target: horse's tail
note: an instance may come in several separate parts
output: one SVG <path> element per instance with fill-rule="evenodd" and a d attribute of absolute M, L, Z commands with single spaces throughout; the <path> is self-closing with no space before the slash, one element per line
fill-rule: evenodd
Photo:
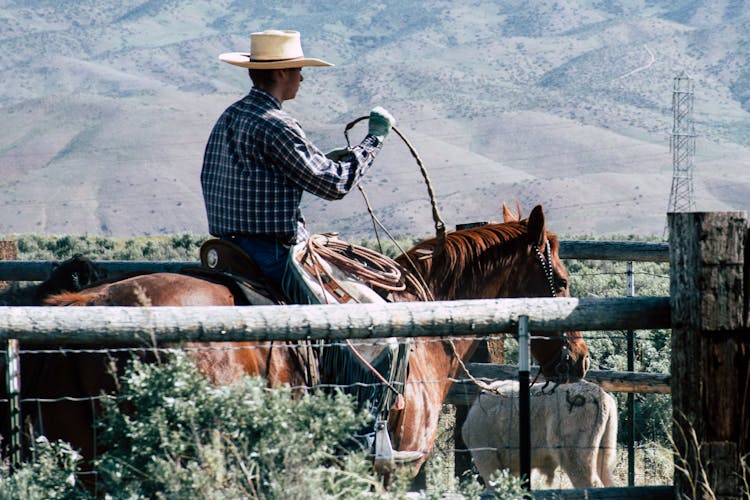
<path fill-rule="evenodd" d="M 55 306 L 84 306 L 93 305 L 96 301 L 98 295 L 85 294 L 78 292 L 65 292 L 59 294 L 48 296 L 43 301 L 44 305 Z"/>
<path fill-rule="evenodd" d="M 599 452 L 597 455 L 597 474 L 606 488 L 614 485 L 613 473 L 616 463 L 617 432 L 618 426 L 617 407 L 616 403 L 611 395 L 605 393 L 602 402 L 603 410 L 607 412 L 604 431 L 599 444 Z"/>

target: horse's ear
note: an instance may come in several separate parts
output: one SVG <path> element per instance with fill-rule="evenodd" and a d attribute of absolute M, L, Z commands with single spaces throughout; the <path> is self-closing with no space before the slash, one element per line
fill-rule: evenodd
<path fill-rule="evenodd" d="M 503 221 L 507 223 L 508 222 L 514 222 L 518 220 L 518 219 L 511 211 L 505 202 L 503 202 L 502 207 L 503 217 Z"/>
<path fill-rule="evenodd" d="M 537 246 L 541 246 L 544 243 L 546 235 L 545 218 L 541 205 L 537 205 L 531 212 L 527 224 L 530 243 Z"/>

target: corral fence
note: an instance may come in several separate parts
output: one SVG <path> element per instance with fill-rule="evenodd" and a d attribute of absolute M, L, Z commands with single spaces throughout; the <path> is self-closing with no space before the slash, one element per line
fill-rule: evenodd
<path fill-rule="evenodd" d="M 750 337 L 748 330 L 746 251 L 748 224 L 745 212 L 720 212 L 669 214 L 670 297 L 648 297 L 545 299 L 509 299 L 375 305 L 263 307 L 243 308 L 83 308 L 47 308 L 7 307 L 0 319 L 0 335 L 3 341 L 14 339 L 30 343 L 56 341 L 81 344 L 160 342 L 263 341 L 268 339 L 293 341 L 437 336 L 486 335 L 517 331 L 522 316 L 536 333 L 564 330 L 604 331 L 672 328 L 672 367 L 670 383 L 675 417 L 674 435 L 695 431 L 696 443 L 675 441 L 681 473 L 676 471 L 674 488 L 631 488 L 626 493 L 586 491 L 586 497 L 695 496 L 695 480 L 703 480 L 719 499 L 741 496 L 742 457 L 750 451 L 750 400 Z M 642 244 L 652 256 L 635 258 L 628 251 L 609 246 L 612 260 L 664 260 L 664 246 Z M 583 252 L 573 255 L 576 242 L 561 251 L 562 258 L 585 258 Z M 44 270 L 35 276 L 0 275 L 0 279 L 45 279 Z M 593 253 L 589 258 L 601 259 L 608 257 Z"/>

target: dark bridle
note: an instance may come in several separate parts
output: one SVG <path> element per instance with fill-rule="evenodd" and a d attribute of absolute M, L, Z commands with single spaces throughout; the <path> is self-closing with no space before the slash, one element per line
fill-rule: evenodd
<path fill-rule="evenodd" d="M 539 372 L 532 383 L 535 383 L 542 372 L 547 373 L 551 372 L 546 368 L 552 368 L 552 372 L 556 374 L 554 377 L 548 379 L 544 387 L 548 385 L 551 380 L 557 384 L 569 380 L 573 361 L 570 352 L 570 341 L 567 332 L 563 332 L 561 338 L 562 343 L 559 354 L 556 358 L 541 364 Z M 550 242 L 547 239 L 544 252 L 540 251 L 538 247 L 534 245 L 535 254 L 541 265 L 542 269 L 549 284 L 551 297 L 556 297 L 556 287 L 551 254 Z M 553 393 L 555 388 L 553 387 Z"/>

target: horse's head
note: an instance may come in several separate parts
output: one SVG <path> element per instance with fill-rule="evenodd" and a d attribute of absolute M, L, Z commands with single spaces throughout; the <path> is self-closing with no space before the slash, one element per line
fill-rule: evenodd
<path fill-rule="evenodd" d="M 90 285 L 107 277 L 106 271 L 95 264 L 88 258 L 79 254 L 77 254 L 65 261 L 53 263 L 52 270 L 49 278 L 39 285 L 36 291 L 36 299 L 40 304 L 46 296 L 63 292 L 76 292 Z"/>
<path fill-rule="evenodd" d="M 423 280 L 435 300 L 453 300 L 487 298 L 555 297 L 568 297 L 568 274 L 558 255 L 559 242 L 556 236 L 546 230 L 545 217 L 541 206 L 535 206 L 528 218 L 521 220 L 520 215 L 513 215 L 504 203 L 504 222 L 479 226 L 448 233 L 442 246 L 436 238 L 419 243 L 406 254 L 395 259 L 407 270 L 414 270 Z M 545 376 L 560 381 L 576 380 L 583 377 L 589 369 L 590 362 L 588 350 L 579 332 L 555 332 L 545 334 L 545 338 L 532 338 L 531 349 Z M 410 292 L 401 300 L 414 300 L 416 293 Z M 440 246 L 441 252 L 434 252 Z"/>
<path fill-rule="evenodd" d="M 559 242 L 555 235 L 547 231 L 544 214 L 541 206 L 537 205 L 527 219 L 521 220 L 512 214 L 504 203 L 503 210 L 505 222 L 518 222 L 526 226 L 528 240 L 526 248 L 521 249 L 515 269 L 516 280 L 512 280 L 509 296 L 524 297 L 569 297 L 568 274 L 558 254 Z M 590 358 L 588 349 L 579 331 L 545 333 L 544 338 L 531 339 L 532 354 L 540 364 L 541 372 L 546 378 L 561 382 L 573 381 L 584 377 L 590 366 Z"/>

